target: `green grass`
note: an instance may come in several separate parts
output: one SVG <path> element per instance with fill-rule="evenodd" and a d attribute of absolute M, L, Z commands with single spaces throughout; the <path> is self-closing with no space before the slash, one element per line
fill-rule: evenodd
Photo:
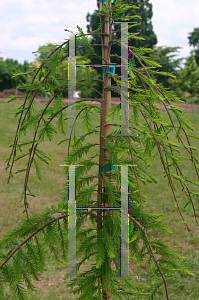
<path fill-rule="evenodd" d="M 158 184 L 150 184 L 146 186 L 140 182 L 141 191 L 147 198 L 146 209 L 151 212 L 159 214 L 165 214 L 162 218 L 163 223 L 173 231 L 173 235 L 157 235 L 162 238 L 170 244 L 182 247 L 172 249 L 187 257 L 186 263 L 197 276 L 185 276 L 177 273 L 174 280 L 168 287 L 171 300 L 193 300 L 199 299 L 199 247 L 199 229 L 195 221 L 192 209 L 190 205 L 185 209 L 183 208 L 188 199 L 185 196 L 181 191 L 181 186 L 178 182 L 174 182 L 178 202 L 184 217 L 193 231 L 193 237 L 188 233 L 184 224 L 175 205 L 175 201 L 168 183 L 167 178 L 163 178 L 163 168 L 158 155 L 149 170 L 158 180 Z M 8 147 L 14 140 L 15 132 L 19 117 L 14 118 L 14 113 L 19 105 L 15 103 L 0 103 L 0 171 L 0 209 L 0 230 L 1 234 L 0 238 L 7 232 L 17 226 L 26 215 L 22 213 L 24 208 L 23 203 L 18 200 L 23 189 L 24 179 L 25 173 L 20 173 L 16 175 L 11 179 L 9 184 L 7 184 L 8 172 L 4 170 L 6 165 L 4 162 L 9 156 L 12 149 Z M 40 149 L 44 151 L 52 157 L 49 166 L 44 163 L 40 164 L 43 176 L 41 182 L 37 177 L 33 166 L 30 174 L 29 183 L 30 190 L 37 196 L 29 198 L 29 215 L 41 213 L 46 207 L 56 206 L 60 201 L 62 190 L 67 179 L 64 174 L 64 169 L 58 165 L 62 164 L 67 156 L 68 147 L 68 143 L 63 143 L 58 146 L 57 143 L 62 137 L 55 134 L 52 141 L 46 141 L 40 145 Z M 39 299 L 43 300 L 52 299 L 78 299 L 78 295 L 74 296 L 66 287 L 65 281 L 61 279 L 67 272 L 67 261 L 59 264 L 46 248 L 47 260 L 46 267 L 44 273 L 40 275 L 41 282 L 33 282 L 39 289 L 35 292 L 28 292 L 28 299 Z M 180 165 L 181 171 L 191 179 L 198 182 L 195 169 L 189 160 L 183 160 Z M 147 266 L 144 261 L 139 268 L 136 264 L 130 262 L 130 269 L 134 275 L 143 278 L 147 284 L 147 279 L 146 274 Z M 187 114 L 195 128 L 194 135 L 199 135 L 199 122 L 198 113 Z M 15 162 L 13 175 L 20 168 L 24 168 L 27 162 L 27 158 Z M 157 300 L 165 299 L 165 293 L 163 284 L 157 295 Z M 83 160 L 95 154 L 98 146 L 92 148 L 88 154 L 83 156 Z M 99 113 L 92 116 L 92 121 L 95 126 L 99 125 Z M 198 215 L 199 205 L 198 197 L 193 196 L 196 213 Z M 86 139 L 87 143 L 90 139 L 99 143 L 99 135 L 93 135 Z M 199 149 L 199 141 L 191 138 L 191 145 Z M 77 122 L 77 128 L 80 128 L 79 134 L 84 133 L 81 122 Z M 6 299 L 13 299 L 10 295 L 9 288 L 6 288 Z M 79 270 L 82 271 L 89 268 L 89 261 Z M 170 135 L 170 139 L 176 142 L 174 130 Z M 167 112 L 161 112 L 164 120 L 168 120 Z M 188 156 L 182 146 L 180 155 Z M 190 184 L 191 190 L 197 192 L 198 188 Z M 93 174 L 97 172 L 97 166 L 92 168 L 91 173 Z M 89 220 L 85 222 L 85 227 L 92 226 Z M 45 106 L 39 103 L 36 107 L 41 108 Z M 193 152 L 196 157 L 198 157 L 198 150 Z M 33 130 L 30 130 L 28 134 L 32 137 Z M 119 115 L 115 122 L 119 123 Z M 27 136 L 20 139 L 27 140 Z M 184 135 L 183 140 L 187 145 Z M 176 123 L 176 117 L 172 118 Z M 117 300 L 117 298 L 112 297 L 113 300 Z M 158 151 L 155 149 L 152 154 Z M 96 199 L 96 194 L 92 196 Z"/>

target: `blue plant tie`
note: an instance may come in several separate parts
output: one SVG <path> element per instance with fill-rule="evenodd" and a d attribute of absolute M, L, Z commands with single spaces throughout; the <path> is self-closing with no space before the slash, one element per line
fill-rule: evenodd
<path fill-rule="evenodd" d="M 110 164 L 108 165 L 99 165 L 99 172 L 108 172 L 114 170 L 116 170 L 114 166 Z"/>
<path fill-rule="evenodd" d="M 107 67 L 102 67 L 102 73 L 111 72 L 115 74 L 115 66 L 111 66 Z"/>
<path fill-rule="evenodd" d="M 107 2 L 107 0 L 99 0 L 99 2 Z M 114 0 L 111 0 L 111 3 L 114 3 Z"/>

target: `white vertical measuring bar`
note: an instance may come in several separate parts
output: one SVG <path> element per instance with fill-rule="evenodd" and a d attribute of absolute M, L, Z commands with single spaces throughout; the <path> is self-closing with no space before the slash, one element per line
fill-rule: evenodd
<path fill-rule="evenodd" d="M 74 97 L 74 96 L 76 89 L 76 67 L 75 48 L 75 35 L 73 36 L 71 35 L 69 39 L 69 49 L 68 68 L 68 105 L 72 104 L 77 101 L 76 100 Z M 75 122 L 76 117 L 76 102 L 74 105 L 68 106 L 68 136 L 70 136 L 72 130 L 72 136 L 76 135 L 76 121 Z M 72 128 L 74 121 L 75 123 L 73 130 L 72 129 Z"/>
<path fill-rule="evenodd" d="M 128 235 L 129 235 L 128 229 L 129 225 L 128 208 L 128 165 L 122 165 L 121 167 L 121 278 L 124 279 L 129 279 L 129 245 L 128 241 L 129 239 Z M 127 215 L 123 214 L 124 211 Z"/>
<path fill-rule="evenodd" d="M 121 166 L 121 258 L 120 256 L 121 262 L 121 270 L 120 277 L 115 277 L 112 279 L 130 279 L 129 274 L 129 215 L 128 217 L 129 211 L 128 188 L 128 166 L 138 166 L 136 165 L 113 165 L 116 166 Z"/>
<path fill-rule="evenodd" d="M 128 23 L 138 23 L 136 22 L 112 22 L 115 23 L 120 23 L 121 25 L 121 43 L 124 44 L 124 45 L 121 45 L 121 91 L 120 95 L 121 99 L 121 130 L 120 134 L 112 134 L 115 136 L 121 135 L 125 136 L 129 135 L 134 137 L 134 134 L 130 135 L 129 133 L 129 105 L 128 98 L 129 94 L 128 89 L 128 75 L 129 69 L 128 65 L 129 63 L 128 42 Z M 128 111 L 128 115 L 127 117 L 127 113 Z"/>
<path fill-rule="evenodd" d="M 73 28 L 75 24 L 75 27 L 73 31 L 69 31 L 71 32 L 71 35 L 69 37 L 69 48 L 68 67 L 68 105 L 73 104 L 75 105 L 68 106 L 68 118 L 71 118 L 69 119 L 68 120 L 68 136 L 73 135 L 71 136 L 77 135 L 76 132 L 76 82 L 76 58 L 75 54 L 76 50 L 75 41 L 76 33 L 72 33 L 78 29 L 77 28 L 76 22 L 72 22 Z M 85 134 L 83 134 L 78 134 L 78 136 L 81 136 Z M 73 124 L 73 123 L 74 123 L 73 131 L 72 129 Z M 71 135 L 71 129 L 72 133 Z"/>
<path fill-rule="evenodd" d="M 124 47 L 124 45 L 121 45 L 121 135 L 128 135 L 129 129 L 129 112 L 128 93 L 128 86 L 126 86 L 126 81 L 128 84 L 128 22 L 124 22 L 126 23 L 121 23 L 121 43 L 127 45 L 127 48 Z M 127 125 L 126 123 L 125 114 L 127 119 Z M 127 111 L 128 113 L 128 119 L 127 116 Z"/>
<path fill-rule="evenodd" d="M 70 165 L 69 168 L 69 201 L 68 210 L 69 208 L 68 215 L 68 279 L 76 278 L 83 279 L 85 278 L 83 277 L 76 277 L 76 202 L 75 181 L 75 166 L 85 166 L 83 165 Z"/>
<path fill-rule="evenodd" d="M 76 211 L 75 190 L 75 166 L 70 164 L 69 169 L 69 191 L 68 220 L 68 277 L 69 279 L 76 278 Z"/>
<path fill-rule="evenodd" d="M 83 165 L 66 165 L 60 164 L 60 166 L 69 166 L 69 190 L 68 211 L 68 279 L 73 279 L 75 278 L 84 279 L 84 277 L 76 277 L 76 204 L 75 183 L 75 167 L 78 166 L 85 166 Z"/>

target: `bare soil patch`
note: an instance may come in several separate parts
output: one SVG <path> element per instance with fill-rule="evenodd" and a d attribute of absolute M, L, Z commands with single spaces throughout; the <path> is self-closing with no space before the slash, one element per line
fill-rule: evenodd
<path fill-rule="evenodd" d="M 190 113 L 198 112 L 199 110 L 199 104 L 189 104 L 185 103 L 173 102 L 173 104 L 181 108 L 182 110 L 187 112 Z M 0 92 L 0 103 L 7 103 L 9 95 L 15 95 L 15 89 L 8 89 L 10 90 L 5 90 L 2 92 Z M 37 96 L 36 95 L 35 101 L 36 103 L 45 104 L 51 99 L 49 98 L 45 98 Z M 23 98 L 14 100 L 14 101 L 11 102 L 18 103 L 23 103 L 25 98 L 26 94 L 18 91 L 18 95 L 21 95 L 25 97 Z M 118 97 L 112 97 L 112 106 L 118 105 L 120 102 L 120 98 Z M 85 101 L 85 103 L 100 106 L 100 103 L 96 101 Z M 162 111 L 166 110 L 165 109 L 164 106 L 157 103 L 156 102 L 157 107 Z M 68 102 L 68 98 L 64 98 L 64 104 L 67 104 Z"/>

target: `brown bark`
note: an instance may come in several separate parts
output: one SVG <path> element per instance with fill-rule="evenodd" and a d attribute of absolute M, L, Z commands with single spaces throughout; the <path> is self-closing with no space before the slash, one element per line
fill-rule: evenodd
<path fill-rule="evenodd" d="M 107 126 L 103 125 L 112 123 L 110 121 L 106 122 L 104 118 L 108 114 L 111 107 L 111 91 L 104 90 L 107 86 L 111 86 L 111 77 L 107 73 L 103 73 L 103 79 L 104 81 L 103 86 L 101 107 L 100 128 L 100 152 L 99 165 L 105 165 L 110 159 L 108 151 L 104 149 L 105 145 L 103 137 L 107 137 L 111 132 L 111 125 Z M 108 15 L 107 17 L 101 16 L 101 23 L 104 19 L 108 21 L 104 25 L 102 29 L 102 33 L 108 33 L 108 36 L 102 35 L 101 40 L 102 38 L 102 44 L 109 47 L 102 47 L 102 64 L 108 65 L 110 62 L 110 55 L 111 43 L 109 46 L 109 42 L 112 37 L 111 29 L 113 25 L 109 25 L 110 21 Z M 105 183 L 102 177 L 101 173 L 99 173 L 98 190 L 98 207 L 102 207 L 102 198 L 101 200 L 102 192 L 102 186 L 103 188 L 103 192 L 106 192 Z M 111 293 L 105 290 L 104 285 L 105 279 L 103 275 L 101 279 L 102 287 L 102 293 L 103 299 L 108 300 L 106 299 L 111 299 Z M 101 217 L 102 215 L 102 211 L 98 210 L 97 215 L 97 228 L 102 227 Z M 109 202 L 104 203 L 104 207 L 109 207 Z M 103 210 L 103 220 L 105 216 L 106 216 L 107 212 Z M 100 3 L 100 11 L 102 11 L 102 7 L 103 3 Z M 110 284 L 108 279 L 107 284 L 110 290 Z M 108 269 L 110 269 L 110 259 Z M 111 8 L 111 2 L 110 5 Z"/>

